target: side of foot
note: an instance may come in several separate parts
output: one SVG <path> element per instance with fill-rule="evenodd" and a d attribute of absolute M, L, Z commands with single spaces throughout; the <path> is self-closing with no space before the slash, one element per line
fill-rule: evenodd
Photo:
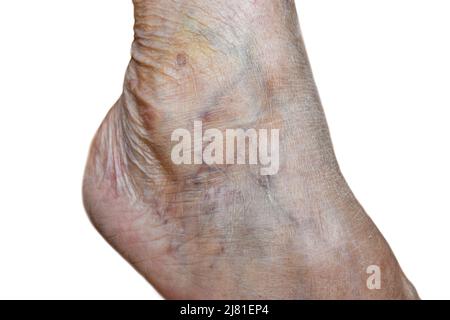
<path fill-rule="evenodd" d="M 103 237 L 167 298 L 208 299 L 415 299 L 418 295 L 403 273 L 385 240 L 354 197 L 338 169 L 327 126 L 299 30 L 293 1 L 161 1 L 135 0 L 136 34 L 123 93 L 102 124 L 93 142 L 84 179 L 84 201 L 89 216 Z M 178 128 L 192 129 L 194 121 L 202 121 L 205 130 L 212 127 L 221 131 L 238 128 L 280 129 L 280 165 L 277 175 L 261 176 L 258 166 L 240 165 L 175 165 L 171 159 L 171 133 Z M 369 269 L 375 265 L 381 273 L 381 286 L 371 287 Z"/>

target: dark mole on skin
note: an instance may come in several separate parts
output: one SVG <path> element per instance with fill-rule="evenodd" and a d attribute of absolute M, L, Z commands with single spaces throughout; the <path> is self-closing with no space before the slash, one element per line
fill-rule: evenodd
<path fill-rule="evenodd" d="M 264 189 L 268 190 L 270 187 L 271 181 L 271 177 L 269 176 L 261 176 L 263 177 L 258 177 L 257 180 L 258 185 L 262 187 Z"/>
<path fill-rule="evenodd" d="M 177 55 L 176 60 L 178 66 L 185 66 L 187 63 L 187 58 L 186 54 L 182 53 L 181 53 Z"/>

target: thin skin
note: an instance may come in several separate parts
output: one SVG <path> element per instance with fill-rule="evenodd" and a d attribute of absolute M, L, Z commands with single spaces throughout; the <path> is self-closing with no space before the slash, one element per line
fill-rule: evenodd
<path fill-rule="evenodd" d="M 86 169 L 83 191 L 85 207 L 94 225 L 106 240 L 121 254 L 165 297 L 171 299 L 418 299 L 417 293 L 405 276 L 387 243 L 353 195 L 338 167 L 325 118 L 301 36 L 294 1 L 248 0 L 209 1 L 205 0 L 135 0 L 135 38 L 122 94 L 103 122 L 94 139 Z M 194 120 L 201 120 L 205 129 L 217 128 L 223 131 L 235 128 L 280 129 L 280 170 L 276 176 L 260 176 L 258 167 L 242 165 L 213 166 L 201 165 L 174 165 L 171 159 L 171 133 L 178 128 L 191 128 Z M 380 266 L 382 273 L 382 287 L 378 290 L 368 290 L 366 268 L 372 265 Z"/>

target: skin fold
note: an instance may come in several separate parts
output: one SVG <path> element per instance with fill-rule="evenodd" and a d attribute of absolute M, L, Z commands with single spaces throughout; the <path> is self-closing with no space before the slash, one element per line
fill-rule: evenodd
<path fill-rule="evenodd" d="M 105 239 L 167 299 L 417 299 L 417 293 L 403 273 L 387 243 L 353 195 L 339 169 L 334 153 L 326 121 L 303 43 L 293 0 L 135 0 L 135 38 L 132 48 L 132 57 L 125 77 L 123 93 L 108 114 L 94 138 L 86 169 L 83 191 L 85 207 L 94 225 Z M 203 122 L 204 129 L 216 128 L 222 131 L 235 128 L 280 129 L 280 167 L 277 175 L 261 176 L 257 165 L 175 165 L 170 158 L 172 148 L 171 135 L 176 128 L 191 129 L 195 120 Z M 367 267 L 377 265 L 381 271 L 381 289 L 372 290 L 367 287 Z"/>

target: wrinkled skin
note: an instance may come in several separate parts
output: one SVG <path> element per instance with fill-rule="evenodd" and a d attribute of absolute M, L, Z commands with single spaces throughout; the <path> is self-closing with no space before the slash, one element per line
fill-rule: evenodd
<path fill-rule="evenodd" d="M 106 240 L 121 254 L 167 299 L 414 299 L 418 297 L 413 287 L 405 277 L 387 243 L 354 197 L 338 168 L 325 119 L 301 37 L 293 0 L 172 0 L 134 0 L 136 25 L 131 61 L 126 74 L 123 93 L 102 124 L 94 140 L 88 161 L 84 182 L 85 205 L 92 222 Z M 174 165 L 170 158 L 172 146 L 171 133 L 177 128 L 192 128 L 194 120 L 202 120 L 205 128 L 280 128 L 280 170 L 276 176 L 260 176 L 258 167 L 246 165 L 209 166 L 205 165 Z M 380 290 L 368 290 L 366 268 L 371 265 L 381 266 L 382 285 Z"/>

